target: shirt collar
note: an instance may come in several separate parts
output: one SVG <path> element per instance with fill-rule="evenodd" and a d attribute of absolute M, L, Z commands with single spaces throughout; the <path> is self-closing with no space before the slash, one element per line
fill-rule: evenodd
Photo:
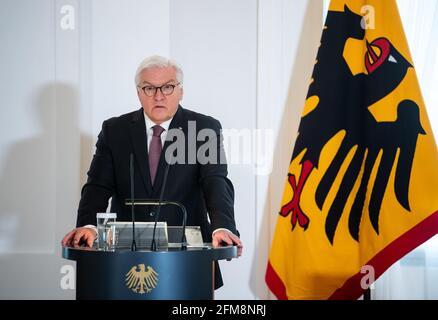
<path fill-rule="evenodd" d="M 149 132 L 149 130 L 153 130 L 152 127 L 156 125 L 147 115 L 143 110 L 144 115 L 146 128 L 147 132 Z M 160 124 L 160 125 L 165 131 L 169 131 L 168 130 L 171 122 L 173 118 L 172 116 L 172 118 Z"/>

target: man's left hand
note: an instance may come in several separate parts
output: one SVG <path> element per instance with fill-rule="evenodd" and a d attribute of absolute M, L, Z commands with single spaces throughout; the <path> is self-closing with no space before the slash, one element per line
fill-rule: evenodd
<path fill-rule="evenodd" d="M 242 255 L 243 245 L 239 237 L 228 231 L 224 230 L 219 230 L 215 232 L 214 233 L 212 237 L 212 243 L 213 247 L 218 247 L 228 245 L 237 245 L 237 254 L 239 258 Z"/>

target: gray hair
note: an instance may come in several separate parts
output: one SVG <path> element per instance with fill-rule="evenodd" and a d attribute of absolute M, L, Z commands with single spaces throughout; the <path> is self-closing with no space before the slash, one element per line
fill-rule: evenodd
<path fill-rule="evenodd" d="M 170 59 L 158 55 L 154 55 L 144 59 L 140 64 L 137 69 L 135 77 L 135 81 L 136 85 L 139 85 L 140 79 L 140 73 L 146 69 L 157 68 L 171 67 L 175 68 L 177 81 L 182 85 L 183 81 L 183 72 L 180 66 L 174 61 Z"/>

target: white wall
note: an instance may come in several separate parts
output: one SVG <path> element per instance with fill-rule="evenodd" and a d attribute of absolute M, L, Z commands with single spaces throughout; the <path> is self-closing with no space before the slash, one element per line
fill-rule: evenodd
<path fill-rule="evenodd" d="M 61 258 L 59 241 L 65 233 L 74 226 L 81 187 L 85 179 L 97 136 L 103 120 L 138 108 L 133 78 L 137 65 L 143 57 L 152 54 L 168 55 L 180 62 L 185 70 L 185 95 L 182 103 L 185 107 L 217 117 L 225 129 L 259 130 L 272 137 L 272 153 L 253 145 L 248 150 L 252 155 L 258 152 L 274 163 L 271 174 L 256 175 L 255 162 L 230 165 L 229 171 L 236 190 L 236 220 L 245 245 L 243 258 L 221 263 L 225 284 L 216 294 L 217 299 L 260 299 L 270 298 L 264 280 L 267 257 L 283 189 L 284 179 L 291 153 L 301 111 L 321 34 L 323 1 L 313 0 L 292 1 L 288 0 L 130 0 L 124 1 L 92 0 L 1 0 L 0 5 L 0 98 L 2 103 L 0 117 L 0 298 L 74 299 L 74 290 L 62 290 L 60 267 L 75 264 Z M 67 30 L 61 29 L 61 9 L 70 4 L 74 10 L 75 27 Z"/>
<path fill-rule="evenodd" d="M 103 120 L 109 117 L 130 111 L 139 106 L 135 98 L 134 74 L 138 63 L 145 56 L 153 53 L 169 54 L 169 1 L 135 0 L 127 1 L 73 0 L 69 1 L 39 0 L 5 0 L 0 2 L 0 38 L 3 46 L 0 52 L 0 76 L 2 104 L 1 112 L 0 159 L 0 298 L 19 299 L 72 299 L 75 295 L 74 290 L 63 290 L 60 284 L 62 266 L 69 265 L 75 267 L 74 263 L 61 258 L 60 241 L 65 233 L 74 227 L 81 186 L 85 180 L 92 155 L 96 138 Z"/>
<path fill-rule="evenodd" d="M 57 231 L 56 202 L 54 195 L 56 191 L 57 170 L 56 166 L 57 160 L 56 139 L 59 127 L 58 114 L 62 107 L 56 105 L 56 75 L 54 9 L 52 1 L 2 1 L 0 5 L 0 38 L 3 46 L 0 52 L 0 91 L 2 102 L 1 114 L 0 159 L 0 289 L 2 298 L 24 298 L 37 297 L 41 286 L 51 287 L 46 296 L 55 297 L 60 290 L 57 277 L 61 259 L 54 253 L 60 251 L 56 243 Z M 68 131 L 73 127 L 67 126 Z"/>

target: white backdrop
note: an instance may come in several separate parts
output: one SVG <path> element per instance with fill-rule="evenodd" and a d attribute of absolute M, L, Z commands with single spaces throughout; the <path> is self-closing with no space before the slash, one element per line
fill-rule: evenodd
<path fill-rule="evenodd" d="M 269 297 L 263 279 L 275 213 L 282 190 L 271 181 L 282 181 L 292 147 L 291 140 L 296 128 L 306 89 L 301 79 L 308 79 L 313 65 L 313 54 L 303 54 L 304 49 L 314 53 L 320 36 L 322 8 L 319 1 L 259 0 L 224 1 L 202 0 L 131 0 L 127 1 L 81 0 L 1 0 L 0 5 L 0 38 L 2 45 L 0 52 L 1 127 L 0 172 L 1 193 L 0 212 L 0 298 L 26 299 L 31 298 L 74 299 L 74 290 L 62 288 L 63 266 L 75 264 L 61 258 L 59 241 L 74 225 L 79 196 L 94 149 L 94 144 L 103 120 L 139 108 L 133 78 L 136 67 L 145 56 L 158 54 L 170 56 L 180 62 L 185 72 L 185 89 L 184 106 L 220 119 L 224 128 L 255 132 L 256 128 L 272 130 L 268 134 L 276 151 L 274 160 L 282 165 L 274 167 L 273 175 L 255 175 L 255 162 L 231 164 L 229 170 L 236 192 L 236 220 L 245 246 L 243 258 L 222 264 L 226 286 L 217 291 L 217 299 L 251 299 Z M 269 160 L 273 155 L 256 146 L 252 138 L 247 149 L 252 155 L 256 151 Z M 292 69 L 294 92 L 288 97 Z"/>
<path fill-rule="evenodd" d="M 225 284 L 217 293 L 217 299 L 264 299 L 270 297 L 264 282 L 265 268 L 271 239 L 283 190 L 285 176 L 321 33 L 323 9 L 323 2 L 318 0 L 220 0 L 113 0 L 0 0 L 0 98 L 2 102 L 0 115 L 0 299 L 74 299 L 74 290 L 62 288 L 63 266 L 75 264 L 61 258 L 60 241 L 63 235 L 74 226 L 81 187 L 85 180 L 97 136 L 103 120 L 139 108 L 133 80 L 136 67 L 145 56 L 156 54 L 170 56 L 180 62 L 185 73 L 183 106 L 218 118 L 225 129 L 260 131 L 272 141 L 272 152 L 250 139 L 248 151 L 274 163 L 271 174 L 256 174 L 256 162 L 231 164 L 229 170 L 236 192 L 236 220 L 245 247 L 243 256 L 237 260 L 221 263 Z"/>

